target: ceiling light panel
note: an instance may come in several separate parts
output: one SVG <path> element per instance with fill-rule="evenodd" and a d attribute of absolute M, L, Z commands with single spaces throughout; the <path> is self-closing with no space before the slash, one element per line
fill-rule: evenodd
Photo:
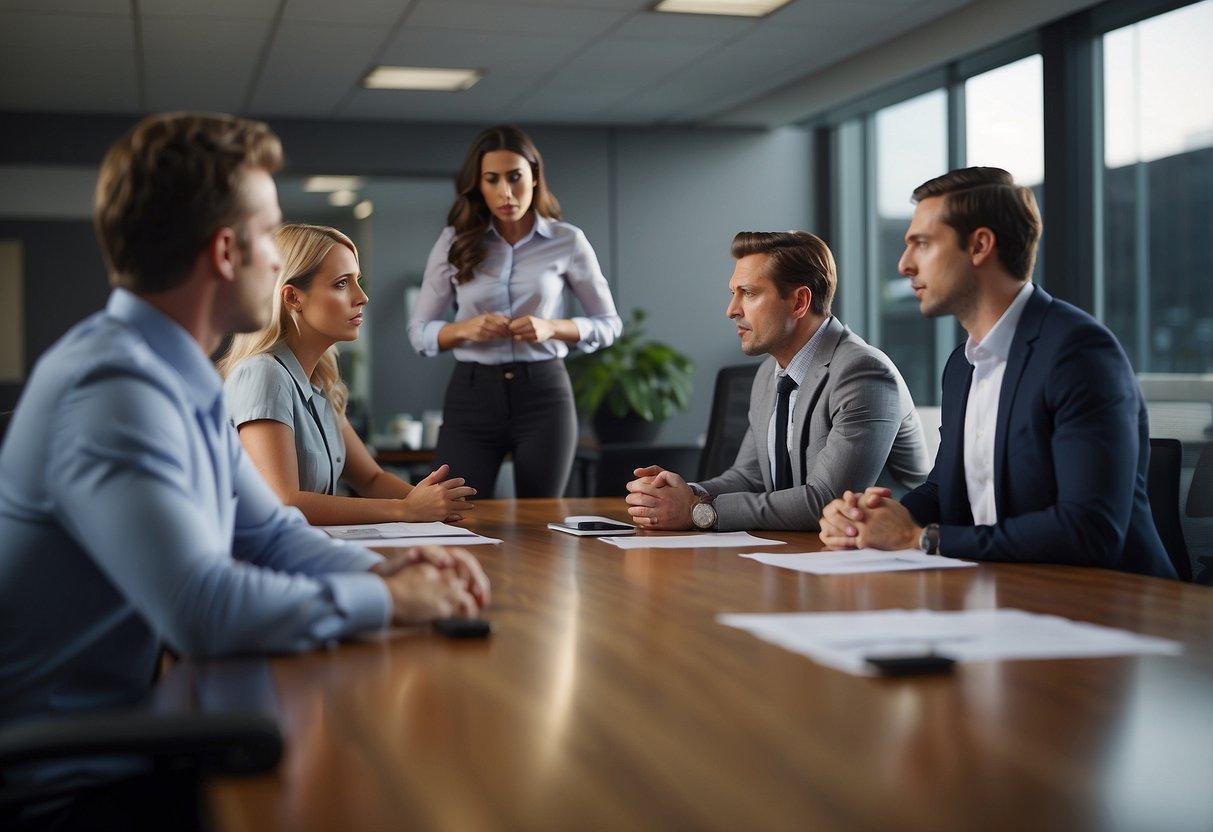
<path fill-rule="evenodd" d="M 752 17 L 762 17 L 787 4 L 791 0 L 662 0 L 655 5 L 653 10 L 657 12 Z"/>
<path fill-rule="evenodd" d="M 365 88 L 376 89 L 447 91 L 452 92 L 466 90 L 475 84 L 483 75 L 480 70 L 391 66 L 380 66 L 373 70 L 363 79 L 362 84 Z"/>

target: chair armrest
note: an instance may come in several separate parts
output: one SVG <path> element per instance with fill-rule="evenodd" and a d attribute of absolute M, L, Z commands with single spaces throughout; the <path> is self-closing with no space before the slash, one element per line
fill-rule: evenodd
<path fill-rule="evenodd" d="M 283 739 L 276 723 L 263 715 L 235 713 L 217 714 L 178 714 L 166 715 L 143 712 L 103 712 L 86 714 L 30 718 L 0 728 L 0 772 L 15 766 L 42 761 L 102 756 L 135 756 L 147 759 L 158 765 L 187 766 L 201 774 L 250 774 L 270 770 L 277 765 L 283 753 Z"/>

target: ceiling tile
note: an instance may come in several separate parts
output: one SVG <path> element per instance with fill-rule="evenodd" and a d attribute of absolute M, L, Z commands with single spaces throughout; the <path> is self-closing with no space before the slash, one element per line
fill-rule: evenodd
<path fill-rule="evenodd" d="M 480 68 L 488 70 L 542 71 L 553 69 L 576 52 L 585 41 L 579 37 L 545 37 L 513 34 L 506 37 L 482 32 L 461 32 L 433 29 L 433 30 L 404 30 L 387 48 L 381 57 L 381 63 L 393 65 Z"/>
<path fill-rule="evenodd" d="M 267 21 L 241 20 L 209 18 L 153 17 L 143 20 L 142 35 L 144 50 L 171 52 L 175 51 L 198 52 L 226 56 L 234 54 L 260 54 L 272 25 Z"/>
<path fill-rule="evenodd" d="M 27 48 L 40 50 L 47 53 L 71 53 L 80 50 L 133 50 L 133 27 L 129 17 L 86 15 L 55 15 L 0 11 L 0 50 Z"/>
<path fill-rule="evenodd" d="M 407 0 L 343 0 L 339 3 L 328 0 L 288 0 L 283 15 L 283 20 L 322 22 L 342 24 L 394 24 L 400 17 L 408 5 Z"/>
<path fill-rule="evenodd" d="M 139 107 L 135 62 L 133 50 L 119 51 L 80 49 L 72 51 L 69 61 L 63 55 L 38 48 L 0 49 L 0 109 L 84 112 L 137 112 Z"/>
<path fill-rule="evenodd" d="M 914 0 L 840 0 L 797 0 L 763 20 L 764 24 L 776 26 L 793 25 L 821 25 L 829 27 L 843 27 L 860 26 L 879 29 L 890 34 L 910 28 L 910 23 L 907 19 L 921 3 Z M 971 0 L 945 0 L 952 9 L 964 5 Z"/>
<path fill-rule="evenodd" d="M 331 114 L 334 107 L 357 87 L 383 37 L 383 28 L 376 26 L 354 26 L 283 20 L 277 30 L 250 107 L 254 113 L 319 116 Z"/>
<path fill-rule="evenodd" d="M 593 37 L 626 18 L 628 12 L 583 8 L 542 7 L 504 2 L 474 2 L 470 0 L 421 0 L 410 12 L 406 22 L 408 28 L 441 28 L 495 33 L 499 36 L 510 33 L 540 35 L 553 35 Z"/>
<path fill-rule="evenodd" d="M 242 109 L 248 86 L 256 61 L 256 55 L 251 53 L 243 56 L 225 55 L 223 60 L 216 61 L 214 55 L 203 52 L 157 51 L 145 51 L 145 86 L 147 107 L 152 110 L 170 110 L 181 109 L 238 112 Z"/>
<path fill-rule="evenodd" d="M 681 42 L 693 41 L 697 42 L 718 43 L 745 33 L 757 25 L 753 19 L 702 15 L 670 14 L 647 12 L 632 16 L 619 27 L 611 32 L 611 36 L 624 39 Z"/>
<path fill-rule="evenodd" d="M 130 0 L 0 0 L 0 11 L 28 11 L 42 13 L 72 13 L 130 16 Z"/>
<path fill-rule="evenodd" d="M 550 79 L 542 91 L 578 93 L 588 98 L 597 98 L 599 106 L 609 103 L 612 98 L 647 84 L 650 85 L 710 51 L 711 47 L 702 43 L 680 44 L 607 38 L 601 40 L 582 52 Z"/>
<path fill-rule="evenodd" d="M 164 15 L 173 16 L 210 17 L 262 20 L 271 20 L 276 15 L 280 0 L 140 0 L 140 14 L 145 18 Z"/>

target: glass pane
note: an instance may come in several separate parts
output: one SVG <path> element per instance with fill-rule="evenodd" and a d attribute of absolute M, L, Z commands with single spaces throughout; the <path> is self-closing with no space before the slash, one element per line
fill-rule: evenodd
<path fill-rule="evenodd" d="M 871 285 L 877 286 L 879 309 L 878 343 L 900 370 L 917 404 L 937 404 L 939 383 L 935 360 L 935 322 L 921 315 L 908 280 L 897 273 L 897 263 L 904 249 L 904 236 L 913 213 L 912 190 L 925 181 L 948 171 L 947 120 L 947 102 L 944 90 L 937 90 L 879 111 L 874 116 L 874 167 L 876 196 Z"/>
<path fill-rule="evenodd" d="M 1041 56 L 1033 55 L 970 78 L 965 82 L 966 164 L 972 166 L 992 166 L 1008 170 L 1018 183 L 1031 187 L 1043 212 L 1044 153 L 1043 104 L 1043 70 Z M 1033 280 L 1042 282 L 1042 262 L 1039 253 Z"/>
<path fill-rule="evenodd" d="M 1103 38 L 1104 76 L 1104 200 L 1105 227 L 1104 288 L 1105 316 L 1139 372 L 1207 372 L 1213 369 L 1213 204 L 1213 56 L 1213 0 L 1204 1 L 1109 33 Z"/>

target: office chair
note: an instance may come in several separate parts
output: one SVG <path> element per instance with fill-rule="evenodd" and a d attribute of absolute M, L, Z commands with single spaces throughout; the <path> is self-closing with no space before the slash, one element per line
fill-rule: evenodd
<path fill-rule="evenodd" d="M 1151 438 L 1149 464 L 1147 476 L 1147 493 L 1155 526 L 1180 579 L 1184 581 L 1192 581 L 1191 564 L 1183 534 L 1179 511 L 1180 474 L 1182 459 L 1182 445 L 1179 440 L 1168 438 Z"/>
<path fill-rule="evenodd" d="M 259 714 L 161 714 L 144 711 L 126 711 L 30 718 L 13 722 L 0 729 L 0 820 L 16 824 L 21 808 L 47 804 L 81 794 L 78 783 L 29 783 L 12 775 L 31 764 L 57 764 L 92 758 L 114 758 L 142 764 L 136 770 L 151 772 L 138 817 L 132 819 L 135 828 L 204 829 L 206 813 L 201 789 L 203 778 L 213 775 L 243 775 L 272 770 L 282 757 L 283 740 L 275 721 Z M 105 800 L 105 786 L 92 788 L 98 798 Z"/>
<path fill-rule="evenodd" d="M 643 442 L 602 445 L 594 465 L 594 497 L 627 496 L 626 483 L 635 479 L 634 468 L 653 465 L 678 473 L 688 479 L 692 478 L 700 464 L 701 449 L 695 445 L 653 445 Z"/>
<path fill-rule="evenodd" d="M 1188 494 L 1185 512 L 1189 518 L 1213 518 L 1213 443 L 1205 443 L 1196 464 Z M 1196 582 L 1207 585 L 1213 584 L 1213 555 L 1205 555 L 1197 558 L 1203 565 L 1200 573 L 1196 578 Z"/>
<path fill-rule="evenodd" d="M 748 413 L 751 389 L 759 364 L 754 364 L 728 366 L 720 369 L 716 378 L 710 418 L 705 446 L 702 450 L 696 481 L 701 482 L 719 475 L 730 467 L 735 460 L 748 426 Z"/>

